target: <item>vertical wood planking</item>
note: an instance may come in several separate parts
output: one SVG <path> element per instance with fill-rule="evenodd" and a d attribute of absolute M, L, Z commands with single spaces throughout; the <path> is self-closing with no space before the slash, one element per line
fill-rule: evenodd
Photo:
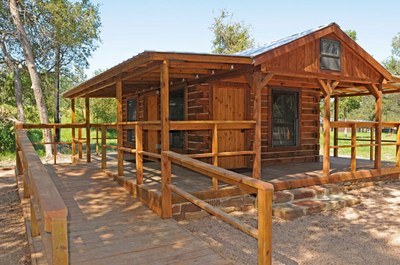
<path fill-rule="evenodd" d="M 263 265 L 272 264 L 272 192 L 260 189 L 258 189 L 257 199 L 258 205 L 258 264 Z"/>
<path fill-rule="evenodd" d="M 102 155 L 101 163 L 101 167 L 102 169 L 106 169 L 106 136 L 106 127 L 105 125 L 101 125 L 101 157 Z"/>
<path fill-rule="evenodd" d="M 76 151 L 75 132 L 76 132 L 74 127 L 71 129 L 72 139 L 71 156 L 71 161 L 74 162 L 75 162 Z M 73 97 L 71 100 L 71 123 L 74 124 L 75 122 L 75 100 Z"/>
<path fill-rule="evenodd" d="M 85 98 L 85 109 L 86 127 L 86 158 L 88 163 L 92 162 L 91 161 L 91 145 L 90 126 L 90 99 L 87 95 Z"/>
<path fill-rule="evenodd" d="M 169 90 L 169 64 L 167 60 L 164 60 L 161 66 L 160 84 L 161 88 L 161 149 L 162 153 L 161 160 L 162 186 L 162 218 L 172 218 L 172 193 L 168 185 L 172 183 L 171 174 L 171 162 L 166 155 L 163 154 L 164 151 L 169 151 Z"/>
<path fill-rule="evenodd" d="M 352 129 L 351 136 L 351 171 L 354 172 L 356 171 L 356 147 L 357 143 L 356 138 L 356 131 L 357 129 L 356 124 L 352 124 L 351 131 Z"/>
<path fill-rule="evenodd" d="M 334 107 L 334 120 L 335 122 L 338 121 L 339 113 L 339 97 L 337 96 L 335 96 Z M 338 128 L 335 127 L 334 130 L 334 135 L 333 144 L 334 146 L 338 146 Z M 337 148 L 335 148 L 334 151 L 334 157 L 338 157 L 338 153 L 339 149 Z"/>
<path fill-rule="evenodd" d="M 68 250 L 68 233 L 67 222 L 66 218 L 53 218 L 51 223 L 52 223 L 51 233 L 52 249 L 52 258 L 53 264 L 65 265 L 69 265 Z"/>
<path fill-rule="evenodd" d="M 375 169 L 380 169 L 381 167 L 381 147 L 382 127 L 382 98 L 381 85 L 378 94 L 379 94 L 377 98 L 376 99 L 375 110 L 376 122 L 377 122 L 375 134 L 375 145 L 376 143 L 375 150 L 375 159 L 374 163 Z"/>
<path fill-rule="evenodd" d="M 212 159 L 212 163 L 214 166 L 218 166 L 218 125 L 219 124 L 215 123 L 212 132 L 212 153 L 213 155 Z M 218 179 L 216 178 L 212 178 L 213 188 L 213 190 L 218 190 Z"/>
<path fill-rule="evenodd" d="M 143 154 L 141 153 L 143 150 L 143 133 L 142 126 L 140 125 L 135 125 L 135 145 L 136 151 L 135 155 L 136 159 L 135 163 L 136 167 L 136 171 L 137 183 L 139 185 L 143 183 Z"/>
<path fill-rule="evenodd" d="M 118 176 L 122 176 L 123 174 L 123 159 L 124 153 L 121 149 L 123 146 L 123 126 L 120 124 L 123 120 L 122 106 L 123 102 L 123 97 L 122 99 L 123 92 L 123 88 L 122 81 L 121 77 L 118 77 L 116 84 L 116 88 L 117 116 L 117 131 L 118 161 Z"/>

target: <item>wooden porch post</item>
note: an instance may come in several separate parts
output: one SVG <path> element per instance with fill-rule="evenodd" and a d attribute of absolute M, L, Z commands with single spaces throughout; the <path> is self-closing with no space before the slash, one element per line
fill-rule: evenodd
<path fill-rule="evenodd" d="M 123 92 L 122 81 L 121 77 L 118 77 L 116 84 L 116 91 L 117 111 L 117 138 L 118 154 L 117 159 L 118 157 L 118 176 L 122 176 L 123 174 L 123 158 L 124 154 L 122 149 L 123 145 L 123 126 L 119 123 L 121 123 L 123 119 L 122 118 L 122 96 Z"/>
<path fill-rule="evenodd" d="M 135 158 L 136 158 L 135 162 L 136 168 L 136 172 L 137 184 L 139 185 L 143 183 L 143 154 L 141 153 L 143 150 L 143 129 L 141 125 L 135 125 L 135 145 L 136 149 Z"/>
<path fill-rule="evenodd" d="M 318 80 L 321 85 L 321 89 L 324 95 L 324 114 L 323 125 L 324 132 L 323 164 L 323 175 L 325 176 L 329 176 L 330 172 L 330 99 L 332 91 L 329 81 L 326 82 L 320 79 Z"/>
<path fill-rule="evenodd" d="M 377 94 L 375 108 L 375 114 L 377 125 L 376 123 L 375 129 L 376 127 L 375 136 L 375 145 L 376 143 L 375 150 L 375 159 L 374 163 L 375 169 L 380 169 L 381 167 L 381 147 L 382 127 L 382 96 L 381 85 Z"/>
<path fill-rule="evenodd" d="M 397 143 L 396 148 L 396 167 L 400 167 L 400 125 L 397 125 L 397 130 L 396 145 Z"/>
<path fill-rule="evenodd" d="M 166 60 L 164 60 L 161 69 L 160 81 L 161 91 L 161 153 L 162 151 L 161 160 L 162 184 L 162 218 L 172 218 L 172 194 L 170 188 L 167 186 L 171 184 L 171 163 L 168 158 L 163 152 L 165 151 L 169 151 L 169 90 L 169 62 Z"/>
<path fill-rule="evenodd" d="M 90 163 L 91 161 L 91 144 L 90 125 L 90 100 L 89 96 L 86 96 L 85 99 L 85 109 L 86 127 L 86 152 L 87 162 Z"/>
<path fill-rule="evenodd" d="M 75 137 L 76 137 L 75 133 L 76 131 L 74 127 L 71 130 L 72 135 L 72 139 L 71 156 L 71 162 L 73 163 L 75 162 L 76 150 L 76 146 Z M 75 120 L 75 99 L 73 98 L 71 98 L 71 122 L 74 126 Z"/>
<path fill-rule="evenodd" d="M 335 122 L 338 121 L 339 113 L 339 97 L 337 96 L 335 96 L 334 107 L 334 120 Z M 334 135 L 333 144 L 334 146 L 338 146 L 338 128 L 335 127 L 334 130 Z M 335 148 L 334 151 L 334 157 L 338 157 L 338 148 Z"/>
<path fill-rule="evenodd" d="M 267 74 L 264 78 L 261 72 L 256 72 L 251 75 L 253 76 L 246 78 L 253 92 L 254 96 L 254 101 L 253 118 L 255 122 L 253 145 L 254 156 L 253 159 L 253 178 L 261 179 L 262 175 L 261 149 L 261 121 L 262 123 L 261 116 L 261 111 L 262 107 L 261 102 L 262 90 L 268 83 L 272 79 L 273 75 L 272 73 Z"/>

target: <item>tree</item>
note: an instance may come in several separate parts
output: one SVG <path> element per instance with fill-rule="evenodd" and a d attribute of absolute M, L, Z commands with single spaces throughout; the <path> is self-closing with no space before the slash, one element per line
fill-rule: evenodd
<path fill-rule="evenodd" d="M 250 26 L 244 23 L 244 21 L 238 22 L 231 21 L 234 15 L 225 10 L 222 10 L 219 16 L 214 18 L 214 22 L 210 28 L 214 34 L 214 39 L 212 42 L 212 52 L 222 54 L 231 54 L 242 51 L 246 49 L 253 48 L 255 44 L 253 38 L 251 38 L 250 30 Z"/>
<path fill-rule="evenodd" d="M 55 100 L 54 123 L 60 123 L 60 74 L 69 75 L 70 69 L 74 68 L 88 67 L 88 59 L 93 51 L 97 48 L 97 44 L 100 40 L 100 26 L 101 26 L 99 13 L 97 5 L 93 5 L 89 1 L 85 0 L 71 2 L 67 0 L 52 1 L 46 0 L 38 1 L 38 12 L 41 16 L 42 28 L 46 29 L 44 32 L 47 39 L 49 53 L 52 59 L 48 61 L 54 62 L 49 67 L 54 73 L 55 92 L 54 95 Z M 59 133 L 57 133 L 57 139 L 59 139 Z"/>
<path fill-rule="evenodd" d="M 18 36 L 21 45 L 23 50 L 26 63 L 29 73 L 32 84 L 32 89 L 33 89 L 41 123 L 49 123 L 48 112 L 45 103 L 42 91 L 41 82 L 38 72 L 35 65 L 35 61 L 31 45 L 28 38 L 21 20 L 16 0 L 9 0 L 9 5 L 10 11 Z M 44 138 L 46 142 L 51 142 L 51 130 L 44 130 Z M 51 156 L 52 152 L 51 145 L 46 145 L 46 156 Z"/>

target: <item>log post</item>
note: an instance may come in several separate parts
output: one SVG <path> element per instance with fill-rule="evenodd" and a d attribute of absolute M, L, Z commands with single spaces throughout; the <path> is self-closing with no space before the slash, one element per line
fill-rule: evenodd
<path fill-rule="evenodd" d="M 56 164 L 57 149 L 57 145 L 56 140 L 57 142 L 57 136 L 56 131 L 57 133 L 57 128 L 55 124 L 53 127 L 53 154 L 54 164 Z"/>
<path fill-rule="evenodd" d="M 66 217 L 62 218 L 52 218 L 51 224 L 52 224 L 51 232 L 52 252 L 52 258 L 53 264 L 67 265 L 69 264 L 68 249 L 68 236 L 67 221 Z"/>
<path fill-rule="evenodd" d="M 78 128 L 78 158 L 81 159 L 82 159 L 83 155 L 82 142 L 82 128 Z"/>
<path fill-rule="evenodd" d="M 139 185 L 143 183 L 143 153 L 142 155 L 143 147 L 143 133 L 142 126 L 137 124 L 136 126 L 135 124 L 135 145 L 136 151 L 135 155 L 136 159 L 135 163 L 136 167 L 136 171 L 137 183 Z"/>
<path fill-rule="evenodd" d="M 374 160 L 374 146 L 373 148 L 374 140 L 374 127 L 370 127 L 370 159 L 371 161 Z"/>
<path fill-rule="evenodd" d="M 86 96 L 85 99 L 85 109 L 86 127 L 86 153 L 87 163 L 90 163 L 91 161 L 91 144 L 90 125 L 90 100 L 89 96 Z"/>
<path fill-rule="evenodd" d="M 100 128 L 96 127 L 96 139 L 95 150 L 97 157 L 99 154 L 99 129 Z"/>
<path fill-rule="evenodd" d="M 354 172 L 356 171 L 356 147 L 357 143 L 356 138 L 356 132 L 357 128 L 355 122 L 351 127 L 352 132 L 351 133 L 352 136 L 351 137 L 351 171 Z"/>
<path fill-rule="evenodd" d="M 375 169 L 380 169 L 381 167 L 381 147 L 382 127 L 382 96 L 381 85 L 380 88 L 378 92 L 378 96 L 376 99 L 375 110 L 375 114 L 377 125 L 376 123 L 375 140 L 375 145 L 376 143 L 375 150 L 375 159 L 374 163 Z"/>
<path fill-rule="evenodd" d="M 323 175 L 325 176 L 329 176 L 330 172 L 330 99 L 332 91 L 329 81 L 327 82 L 324 81 L 320 79 L 318 80 L 321 86 L 321 89 L 324 95 L 324 116 L 323 123 L 324 137 L 323 158 Z"/>
<path fill-rule="evenodd" d="M 258 188 L 257 198 L 258 208 L 258 264 L 263 265 L 272 264 L 272 191 L 263 190 Z"/>
<path fill-rule="evenodd" d="M 31 232 L 32 237 L 34 237 L 40 235 L 40 231 L 38 221 L 36 215 L 35 209 L 33 203 L 33 202 L 35 198 L 32 196 L 31 195 L 30 202 L 30 210 Z"/>
<path fill-rule="evenodd" d="M 124 171 L 123 165 L 124 151 L 122 150 L 123 144 L 123 125 L 120 124 L 123 120 L 122 106 L 123 102 L 122 101 L 123 89 L 122 80 L 120 76 L 119 76 L 116 83 L 116 90 L 117 112 L 117 133 L 118 161 L 118 176 L 122 176 L 123 174 L 123 169 Z"/>
<path fill-rule="evenodd" d="M 102 169 L 106 169 L 106 126 L 102 124 L 101 127 L 101 167 Z"/>
<path fill-rule="evenodd" d="M 339 97 L 337 96 L 335 96 L 334 107 L 334 120 L 335 122 L 338 121 L 339 115 Z M 334 129 L 333 144 L 334 146 L 338 146 L 338 129 L 336 126 Z M 334 152 L 334 157 L 338 157 L 338 148 L 335 148 L 333 152 Z"/>
<path fill-rule="evenodd" d="M 212 159 L 212 163 L 214 166 L 218 166 L 218 125 L 219 124 L 215 123 L 212 132 L 212 152 L 213 156 Z M 212 178 L 213 188 L 213 190 L 218 190 L 218 179 L 216 178 Z"/>
<path fill-rule="evenodd" d="M 75 162 L 76 152 L 76 147 L 75 136 L 76 138 L 75 131 L 75 127 L 73 127 L 71 129 L 72 140 L 71 147 L 71 162 L 73 163 Z M 73 126 L 74 126 L 75 122 L 75 100 L 73 97 L 71 100 L 71 122 Z"/>
<path fill-rule="evenodd" d="M 400 167 L 400 124 L 397 125 L 397 129 L 396 146 L 396 167 Z"/>
<path fill-rule="evenodd" d="M 166 59 L 161 66 L 160 84 L 161 88 L 161 153 L 161 162 L 162 184 L 162 218 L 172 218 L 172 193 L 169 187 L 172 181 L 171 174 L 171 162 L 168 158 L 163 152 L 169 150 L 170 143 L 169 142 L 169 126 L 170 128 L 169 119 L 169 63 Z"/>

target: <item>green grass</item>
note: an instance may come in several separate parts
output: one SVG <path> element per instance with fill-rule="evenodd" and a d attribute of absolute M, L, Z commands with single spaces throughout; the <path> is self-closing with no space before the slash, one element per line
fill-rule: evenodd
<path fill-rule="evenodd" d="M 382 161 L 390 161 L 394 162 L 396 157 L 396 145 L 390 146 L 382 146 Z M 361 158 L 370 159 L 370 147 L 366 146 L 367 147 L 356 147 L 356 154 L 357 158 Z M 357 132 L 357 140 L 357 144 L 369 144 L 370 132 Z M 382 141 L 396 141 L 396 134 L 392 133 L 382 133 Z M 351 148 L 339 148 L 338 154 L 339 156 L 350 157 L 351 153 Z M 344 132 L 339 132 L 338 137 L 339 139 L 342 138 L 351 139 L 351 133 L 350 129 L 346 136 Z M 338 146 L 347 145 L 351 145 L 351 140 L 338 140 Z M 320 138 L 320 142 L 321 154 L 323 147 L 323 134 L 321 131 Z M 330 145 L 333 146 L 333 132 L 331 132 L 330 137 Z M 358 139 L 366 140 L 368 141 L 359 141 Z M 333 155 L 333 149 L 331 149 L 331 155 Z M 388 143 L 382 142 L 386 145 Z"/>

